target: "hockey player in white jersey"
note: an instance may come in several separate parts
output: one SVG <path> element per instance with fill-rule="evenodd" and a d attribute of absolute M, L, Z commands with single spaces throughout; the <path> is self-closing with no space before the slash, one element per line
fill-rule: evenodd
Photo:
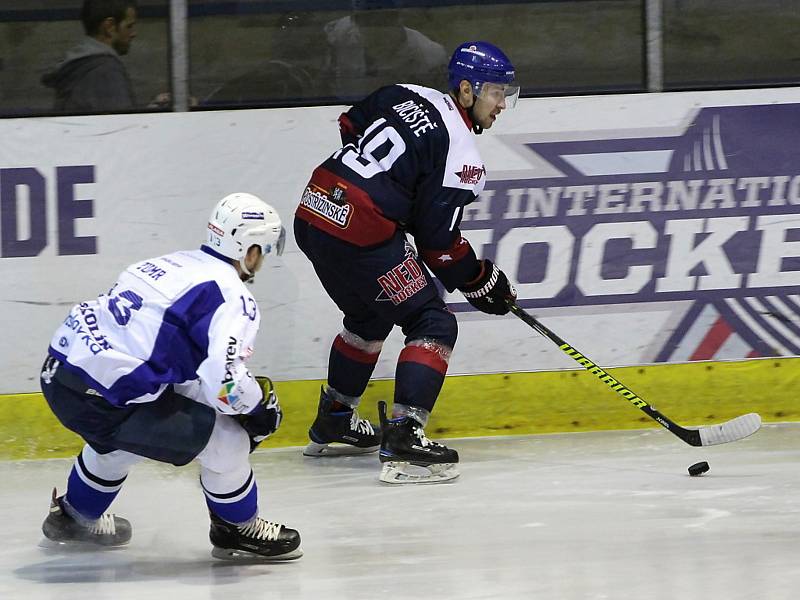
<path fill-rule="evenodd" d="M 59 497 L 54 489 L 51 509 L 42 527 L 46 537 L 60 543 L 84 542 L 110 546 L 126 545 L 133 535 L 129 521 L 106 511 L 120 490 L 132 465 L 146 458 L 181 466 L 196 459 L 200 465 L 200 480 L 210 514 L 212 555 L 223 559 L 254 555 L 267 560 L 289 560 L 301 556 L 299 532 L 259 517 L 257 488 L 248 454 L 280 425 L 282 413 L 270 379 L 253 377 L 246 367 L 261 320 L 260 309 L 244 282 L 251 282 L 267 256 L 281 254 L 285 233 L 275 209 L 251 194 L 237 193 L 224 197 L 214 208 L 208 221 L 206 242 L 201 248 L 144 260 L 129 266 L 106 294 L 74 306 L 53 336 L 41 374 L 42 391 L 56 418 L 86 441 L 69 475 L 66 493 Z"/>

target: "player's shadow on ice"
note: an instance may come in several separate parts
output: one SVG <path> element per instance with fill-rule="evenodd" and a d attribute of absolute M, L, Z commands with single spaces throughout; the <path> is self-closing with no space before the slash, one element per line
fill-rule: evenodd
<path fill-rule="evenodd" d="M 172 559 L 162 556 L 149 559 L 126 552 L 122 549 L 98 550 L 94 548 L 86 548 L 79 550 L 58 550 L 56 558 L 18 568 L 13 571 L 17 578 L 44 584 L 146 582 L 166 580 L 199 585 L 218 585 L 235 583 L 242 579 L 251 578 L 255 575 L 266 575 L 291 563 L 267 563 L 257 560 L 220 561 L 212 558 L 188 557 L 184 559 Z M 56 550 L 44 549 L 47 554 L 55 554 Z"/>

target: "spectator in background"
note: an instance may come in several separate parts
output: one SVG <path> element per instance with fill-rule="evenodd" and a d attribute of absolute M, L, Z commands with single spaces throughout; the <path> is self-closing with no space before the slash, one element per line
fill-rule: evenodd
<path fill-rule="evenodd" d="M 399 0 L 352 0 L 354 14 L 327 23 L 323 28 L 328 46 L 328 68 L 324 70 L 332 76 L 331 86 L 334 96 L 340 99 L 360 99 L 379 87 L 396 83 L 398 77 L 404 77 L 405 81 L 429 87 L 440 88 L 445 84 L 443 77 L 449 57 L 443 46 L 433 41 L 420 32 L 403 25 Z"/>
<path fill-rule="evenodd" d="M 84 0 L 81 10 L 81 17 L 86 37 L 68 52 L 62 62 L 42 77 L 42 84 L 55 90 L 54 110 L 59 113 L 86 113 L 127 111 L 137 107 L 130 78 L 120 57 L 126 55 L 136 34 L 137 5 L 136 0 Z"/>

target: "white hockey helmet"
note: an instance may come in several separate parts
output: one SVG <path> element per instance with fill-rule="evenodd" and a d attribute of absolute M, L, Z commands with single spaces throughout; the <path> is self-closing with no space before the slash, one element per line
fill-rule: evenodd
<path fill-rule="evenodd" d="M 248 193 L 233 193 L 220 200 L 209 216 L 207 244 L 216 252 L 224 256 L 238 261 L 245 273 L 250 274 L 244 263 L 244 257 L 253 245 L 259 246 L 263 257 L 272 254 L 282 255 L 285 239 L 285 230 L 276 210 L 256 196 Z"/>

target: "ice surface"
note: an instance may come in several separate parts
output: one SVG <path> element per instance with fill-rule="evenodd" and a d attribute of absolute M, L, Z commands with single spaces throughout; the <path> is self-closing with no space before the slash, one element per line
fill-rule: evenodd
<path fill-rule="evenodd" d="M 379 484 L 377 456 L 322 459 L 303 458 L 300 449 L 262 451 L 252 456 L 259 483 L 262 515 L 300 529 L 305 557 L 282 564 L 233 564 L 211 559 L 205 505 L 194 466 L 175 468 L 148 462 L 135 466 L 112 510 L 132 520 L 135 535 L 128 548 L 102 551 L 67 551 L 41 547 L 40 525 L 48 509 L 51 487 L 63 488 L 71 460 L 0 462 L 0 508 L 2 540 L 0 547 L 0 600 L 164 599 L 168 600 L 335 599 L 493 599 L 598 600 L 721 599 L 794 600 L 800 588 L 800 424 L 768 425 L 747 440 L 708 448 L 692 448 L 661 430 L 453 440 L 448 444 L 460 450 L 462 476 L 453 483 L 428 486 L 391 486 Z M 706 459 L 712 469 L 702 477 L 689 477 L 687 466 Z"/>

